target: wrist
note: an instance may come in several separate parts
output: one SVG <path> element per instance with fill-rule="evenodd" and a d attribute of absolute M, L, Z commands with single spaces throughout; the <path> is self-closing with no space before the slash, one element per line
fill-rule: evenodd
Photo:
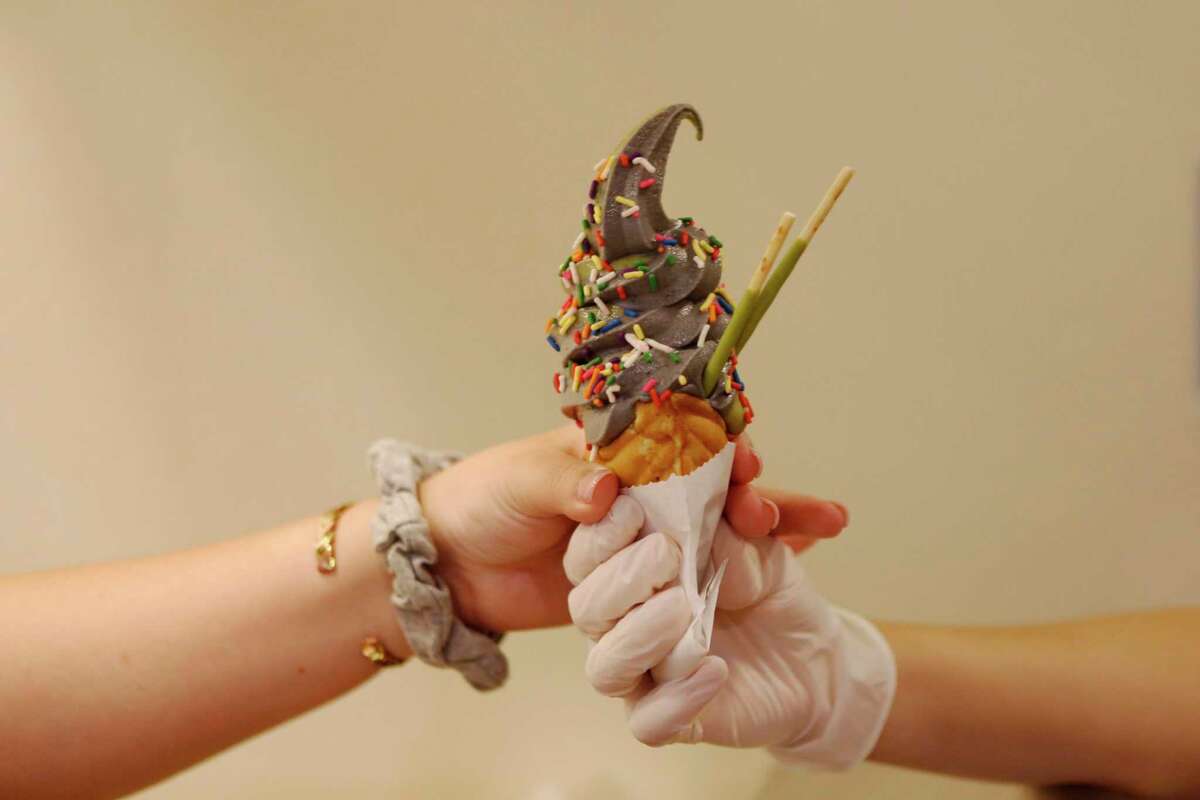
<path fill-rule="evenodd" d="M 361 628 L 361 640 L 375 638 L 393 657 L 405 659 L 413 655 L 390 600 L 391 580 L 385 559 L 374 549 L 371 532 L 371 522 L 378 506 L 378 500 L 373 499 L 354 504 L 343 514 L 339 524 L 338 571 L 344 580 L 343 588 L 357 628 Z"/>
<path fill-rule="evenodd" d="M 837 630 L 832 642 L 829 674 L 824 682 L 830 695 L 828 717 L 818 730 L 809 730 L 792 742 L 771 749 L 772 755 L 785 762 L 806 763 L 833 769 L 847 769 L 865 760 L 876 746 L 890 712 L 897 681 L 895 658 L 886 639 L 871 622 L 849 611 L 831 607 L 837 619 Z"/>
<path fill-rule="evenodd" d="M 482 691 L 497 688 L 507 679 L 508 663 L 492 638 L 468 626 L 454 611 L 451 589 L 440 572 L 441 554 L 431 532 L 439 515 L 439 504 L 431 502 L 427 510 L 422 503 L 422 495 L 429 500 L 428 486 L 422 493 L 424 479 L 448 468 L 458 460 L 456 454 L 426 450 L 394 439 L 380 439 L 368 450 L 372 468 L 382 496 L 372 527 L 374 546 L 383 552 L 392 577 L 392 600 L 409 643 L 417 657 L 433 666 L 454 668 L 475 688 Z M 435 519 L 432 525 L 427 513 L 432 513 Z M 456 503 L 462 498 L 450 497 Z"/>
<path fill-rule="evenodd" d="M 487 614 L 475 580 L 453 532 L 461 528 L 461 523 L 455 518 L 459 506 L 454 501 L 447 472 L 440 472 L 420 482 L 417 487 L 417 495 L 423 515 L 429 527 L 430 537 L 438 554 L 438 564 L 434 570 L 450 592 L 455 615 L 467 625 L 478 630 L 493 630 L 487 623 Z"/>

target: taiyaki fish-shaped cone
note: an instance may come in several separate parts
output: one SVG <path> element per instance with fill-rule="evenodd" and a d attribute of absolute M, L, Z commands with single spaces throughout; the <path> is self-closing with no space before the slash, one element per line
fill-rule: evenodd
<path fill-rule="evenodd" d="M 596 461 L 616 473 L 624 487 L 644 485 L 664 480 L 673 475 L 687 475 L 697 469 L 722 450 L 728 442 L 725 423 L 708 401 L 686 394 L 674 393 L 658 403 L 639 403 L 636 408 L 634 421 L 618 438 L 608 445 L 599 448 Z"/>

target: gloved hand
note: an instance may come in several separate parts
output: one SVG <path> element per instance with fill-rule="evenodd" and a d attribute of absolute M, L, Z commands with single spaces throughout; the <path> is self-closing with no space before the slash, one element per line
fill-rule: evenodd
<path fill-rule="evenodd" d="M 419 488 L 422 507 L 439 554 L 438 574 L 450 587 L 459 616 L 469 624 L 497 632 L 564 624 L 569 620 L 566 599 L 571 586 L 563 574 L 562 563 L 567 540 L 578 522 L 594 522 L 604 517 L 620 489 L 617 477 L 599 465 L 584 460 L 583 434 L 571 424 L 554 431 L 486 449 L 423 481 Z M 751 483 L 761 470 L 761 462 L 744 436 L 738 440 L 724 514 L 741 535 L 764 535 L 774 526 L 793 548 L 805 548 L 818 539 L 836 535 L 845 525 L 845 510 L 835 504 L 753 487 Z"/>
<path fill-rule="evenodd" d="M 607 470 L 582 458 L 582 434 L 573 426 L 562 426 L 554 431 L 495 446 L 472 455 L 423 481 L 418 489 L 422 508 L 439 555 L 437 572 L 451 590 L 457 613 L 468 625 L 498 632 L 566 623 L 566 597 L 570 587 L 560 567 L 565 540 L 579 522 L 594 522 L 604 516 L 619 491 L 618 478 Z"/>
<path fill-rule="evenodd" d="M 677 577 L 681 553 L 670 539 L 659 532 L 633 542 L 643 516 L 633 499 L 621 495 L 603 520 L 577 528 L 564 559 L 565 572 L 576 586 L 568 597 L 573 622 L 595 641 L 585 662 L 588 679 L 601 694 L 626 698 L 630 726 L 636 738 L 650 746 L 676 742 L 703 742 L 736 747 L 768 747 L 778 759 L 844 769 L 864 759 L 874 746 L 889 711 L 896 681 L 894 656 L 881 634 L 865 619 L 830 605 L 808 582 L 798 562 L 783 543 L 772 538 L 742 539 L 722 519 L 713 546 L 714 563 L 728 562 L 719 597 L 710 655 L 687 677 L 656 686 L 647 672 L 671 650 L 690 623 L 690 612 L 678 585 L 663 589 Z"/>

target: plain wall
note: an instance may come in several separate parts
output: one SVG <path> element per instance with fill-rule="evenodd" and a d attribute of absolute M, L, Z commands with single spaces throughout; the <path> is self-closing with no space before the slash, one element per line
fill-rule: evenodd
<path fill-rule="evenodd" d="M 0 10 L 0 500 L 6 573 L 191 547 L 313 512 L 370 491 L 364 448 L 385 433 L 469 451 L 558 422 L 542 322 L 560 297 L 553 271 L 574 236 L 591 165 L 640 117 L 672 101 L 695 103 L 707 124 L 703 143 L 681 135 L 665 199 L 668 212 L 694 215 L 726 242 L 726 280 L 741 288 L 783 209 L 805 216 L 843 163 L 860 171 L 743 359 L 770 483 L 838 498 L 852 509 L 848 532 L 804 557 L 813 576 L 834 601 L 880 618 L 1005 624 L 1200 601 L 1197 206 L 1200 159 L 1200 5 L 1186 2 L 607 3 L 79 3 L 6 3 Z M 995 797 L 1014 791 L 869 766 L 845 777 L 779 770 L 762 754 L 679 747 L 653 752 L 627 735 L 620 705 L 592 694 L 582 677 L 583 640 L 569 629 L 509 637 L 514 679 L 504 691 L 478 698 L 451 675 L 412 665 L 146 793 L 154 799 L 481 796 L 522 798 Z"/>

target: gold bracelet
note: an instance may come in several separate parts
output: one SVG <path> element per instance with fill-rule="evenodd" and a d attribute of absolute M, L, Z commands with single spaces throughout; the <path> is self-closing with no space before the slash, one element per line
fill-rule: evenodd
<path fill-rule="evenodd" d="M 343 503 L 321 517 L 321 534 L 315 547 L 317 568 L 320 573 L 328 575 L 336 571 L 337 564 L 335 548 L 337 526 L 342 515 L 351 507 L 352 503 Z"/>
<path fill-rule="evenodd" d="M 404 663 L 404 659 L 393 655 L 386 648 L 376 637 L 368 636 L 362 641 L 361 652 L 363 656 L 380 667 L 387 667 Z"/>
<path fill-rule="evenodd" d="M 338 523 L 343 515 L 353 504 L 344 503 L 327 512 L 320 520 L 321 525 L 320 534 L 315 549 L 317 571 L 324 575 L 333 575 L 337 569 L 336 546 L 336 535 Z M 390 653 L 379 639 L 373 636 L 368 636 L 362 641 L 361 654 L 370 661 L 380 667 L 387 667 L 404 663 L 404 659 L 397 657 Z"/>

